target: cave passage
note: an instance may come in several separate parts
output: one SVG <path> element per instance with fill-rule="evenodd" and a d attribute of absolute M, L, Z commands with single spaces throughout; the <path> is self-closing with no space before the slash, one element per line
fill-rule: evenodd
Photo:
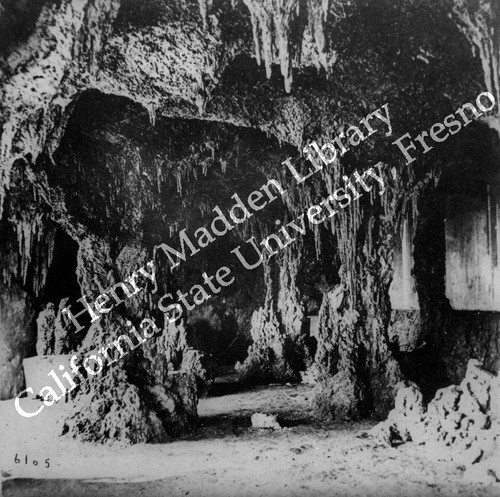
<path fill-rule="evenodd" d="M 32 0 L 0 0 L 0 424 L 0 495 L 204 495 L 473 496 L 492 497 L 500 485 L 500 171 L 499 2 L 495 0 Z"/>

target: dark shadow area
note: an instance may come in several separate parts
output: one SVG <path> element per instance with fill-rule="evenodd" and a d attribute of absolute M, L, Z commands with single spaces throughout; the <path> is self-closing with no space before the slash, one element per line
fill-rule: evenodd
<path fill-rule="evenodd" d="M 471 276 L 467 284 L 459 284 L 460 291 L 447 287 L 447 265 L 449 270 L 450 249 L 460 250 L 472 269 L 477 264 L 476 257 L 469 248 L 478 235 L 470 230 L 478 215 L 488 216 L 490 194 L 500 183 L 500 175 L 498 171 L 499 143 L 497 135 L 481 123 L 472 123 L 462 136 L 451 159 L 450 166 L 445 169 L 436 188 L 420 196 L 418 200 L 418 216 L 414 241 L 414 269 L 420 309 L 416 332 L 421 334 L 414 352 L 399 354 L 404 374 L 420 386 L 426 400 L 430 400 L 438 389 L 453 383 L 459 383 L 464 376 L 468 360 L 472 357 L 480 360 L 489 371 L 496 371 L 498 367 L 497 348 L 500 313 L 491 310 L 467 309 L 457 309 L 447 296 L 452 292 L 456 295 L 464 295 L 465 301 L 470 301 L 475 276 Z M 455 223 L 457 241 L 451 239 L 449 222 L 461 212 Z M 497 245 L 496 238 L 486 252 L 493 255 Z M 496 236 L 496 229 L 492 229 L 491 236 Z M 408 319 L 407 326 L 413 326 Z M 451 271 L 456 274 L 459 268 Z"/>
<path fill-rule="evenodd" d="M 4 55 L 10 53 L 15 45 L 25 41 L 33 31 L 38 17 L 43 7 L 47 0 L 2 0 L 0 7 L 0 55 Z"/>

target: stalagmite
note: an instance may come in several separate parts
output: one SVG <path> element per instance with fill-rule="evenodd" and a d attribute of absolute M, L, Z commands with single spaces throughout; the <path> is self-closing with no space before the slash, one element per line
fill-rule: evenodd
<path fill-rule="evenodd" d="M 279 256 L 277 280 L 273 276 L 272 260 L 264 263 L 264 277 L 267 289 L 264 306 L 259 309 L 252 314 L 251 331 L 253 342 L 249 349 L 247 358 L 242 364 L 238 364 L 236 368 L 244 380 L 265 381 L 296 381 L 299 377 L 299 372 L 305 369 L 307 360 L 307 351 L 304 341 L 305 336 L 304 331 L 305 313 L 299 290 L 296 284 L 297 275 L 299 270 L 300 250 L 288 249 Z"/>

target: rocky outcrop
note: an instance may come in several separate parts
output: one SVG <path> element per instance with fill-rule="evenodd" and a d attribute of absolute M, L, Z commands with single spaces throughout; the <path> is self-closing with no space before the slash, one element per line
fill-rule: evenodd
<path fill-rule="evenodd" d="M 2 334 L 0 352 L 0 376 L 2 380 L 0 384 L 0 400 L 12 398 L 24 387 L 24 374 L 22 364 L 23 359 L 34 354 L 34 343 L 36 339 L 36 330 L 34 321 L 36 314 L 33 298 L 19 283 L 11 283 L 9 287 L 1 286 L 0 291 L 0 330 Z"/>
<path fill-rule="evenodd" d="M 325 294 L 319 316 L 318 345 L 315 361 L 318 369 L 318 382 L 314 404 L 319 415 L 328 418 L 356 418 L 370 411 L 380 415 L 389 410 L 392 404 L 395 385 L 402 377 L 398 363 L 391 350 L 388 332 L 390 315 L 388 291 L 392 268 L 389 263 L 392 249 L 391 233 L 400 223 L 401 208 L 406 209 L 405 204 L 400 204 L 397 198 L 397 189 L 390 189 L 393 193 L 385 192 L 384 196 L 371 194 L 368 199 L 356 201 L 337 217 L 337 222 L 332 226 L 339 246 L 341 284 Z M 379 170 L 388 184 L 394 183 L 388 166 L 380 163 Z M 373 212 L 381 212 L 379 218 Z M 342 174 L 336 170 L 333 175 Z"/>
<path fill-rule="evenodd" d="M 267 289 L 264 305 L 253 313 L 251 324 L 251 335 L 253 342 L 248 351 L 248 356 L 243 363 L 237 363 L 236 368 L 243 381 L 256 381 L 261 382 L 278 381 L 283 382 L 300 380 L 300 371 L 305 369 L 309 354 L 305 342 L 306 335 L 304 329 L 305 319 L 304 308 L 297 284 L 299 265 L 298 252 L 290 251 L 283 252 L 279 257 L 279 261 L 267 260 L 264 265 L 264 278 Z"/>
<path fill-rule="evenodd" d="M 138 349 L 110 367 L 106 367 L 100 376 L 88 379 L 74 391 L 69 413 L 61 423 L 61 433 L 85 441 L 128 444 L 133 443 L 167 441 L 184 430 L 193 428 L 197 418 L 197 376 L 202 381 L 204 372 L 200 362 L 200 356 L 186 345 L 185 330 L 182 325 L 167 324 L 159 336 L 149 340 Z M 92 326 L 89 332 L 93 339 L 80 352 L 82 358 L 92 350 L 109 343 L 123 334 L 130 327 L 118 316 L 113 318 L 103 318 L 103 322 Z"/>
<path fill-rule="evenodd" d="M 144 346 L 113 367 L 105 369 L 102 376 L 90 379 L 73 391 L 68 416 L 61 426 L 61 433 L 87 441 L 132 443 L 166 439 L 194 425 L 197 415 L 197 393 L 204 374 L 199 355 L 187 345 L 183 324 L 166 326 L 160 336 L 150 339 Z M 148 250 L 139 241 L 130 239 L 119 248 L 113 241 L 112 219 L 120 198 L 106 199 L 111 216 L 99 218 L 109 227 L 101 233 L 95 223 L 79 213 L 68 212 L 71 201 L 69 192 L 63 192 L 43 174 L 35 173 L 27 162 L 15 166 L 14 171 L 23 166 L 22 173 L 15 175 L 10 187 L 6 214 L 11 217 L 22 236 L 20 246 L 24 248 L 11 266 L 6 266 L 4 274 L 11 278 L 5 282 L 6 292 L 13 295 L 14 282 L 23 277 L 33 297 L 43 298 L 48 272 L 58 273 L 65 266 L 59 259 L 53 267 L 52 260 L 44 251 L 45 243 L 50 243 L 54 239 L 44 235 L 56 220 L 59 227 L 76 241 L 75 274 L 62 274 L 63 279 L 73 278 L 78 280 L 79 291 L 71 296 L 71 306 L 82 294 L 91 297 L 103 293 L 112 285 L 129 277 L 135 269 L 148 261 Z M 81 358 L 128 332 L 127 319 L 137 322 L 146 317 L 154 316 L 161 330 L 164 322 L 163 315 L 157 311 L 157 300 L 161 295 L 151 298 L 152 287 L 147 292 L 126 301 L 118 311 L 93 324 L 87 331 L 79 334 L 61 311 L 68 303 L 67 297 L 61 298 L 58 311 L 51 302 L 39 313 L 37 351 L 39 355 L 66 353 L 76 351 Z M 126 223 L 117 223 L 118 230 L 130 229 L 138 234 L 142 216 L 132 204 Z M 100 206 L 91 201 L 86 213 L 91 219 Z M 38 222 L 33 224 L 17 219 L 21 214 L 33 216 Z M 157 282 L 164 288 L 168 284 L 168 277 Z M 16 394 L 21 389 L 19 383 L 15 383 Z M 129 186 L 135 190 L 132 178 Z M 140 173 L 136 172 L 136 179 L 140 178 Z"/>
<path fill-rule="evenodd" d="M 475 482 L 500 482 L 500 413 L 499 408 L 500 376 L 492 374 L 482 368 L 478 360 L 470 360 L 465 377 L 459 385 L 453 385 L 439 390 L 431 401 L 425 406 L 422 394 L 416 385 L 408 382 L 401 384 L 396 396 L 395 407 L 389 414 L 387 420 L 376 426 L 372 431 L 373 436 L 382 443 L 395 445 L 405 442 L 412 442 L 425 445 L 433 457 L 451 459 L 465 469 L 464 477 Z"/>

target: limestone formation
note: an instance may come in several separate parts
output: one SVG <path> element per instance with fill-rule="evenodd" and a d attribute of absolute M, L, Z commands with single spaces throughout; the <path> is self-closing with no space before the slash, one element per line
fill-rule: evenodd
<path fill-rule="evenodd" d="M 196 400 L 205 377 L 202 354 L 189 342 L 190 314 L 169 328 L 157 306 L 162 296 L 195 285 L 208 264 L 227 264 L 233 249 L 251 237 L 259 241 L 340 187 L 354 172 L 377 167 L 387 186 L 383 196 L 374 190 L 334 215 L 322 226 L 307 224 L 304 237 L 251 272 L 233 265 L 238 282 L 228 293 L 212 297 L 221 308 L 235 308 L 249 351 L 238 367 L 242 377 L 252 381 L 295 381 L 314 362 L 314 412 L 327 419 L 385 416 L 395 403 L 404 415 L 400 439 L 420 439 L 417 418 L 429 419 L 425 429 L 441 442 L 456 437 L 446 423 L 459 423 L 467 444 L 492 428 L 493 380 L 479 368 L 468 371 L 468 384 L 441 390 L 422 415 L 417 383 L 424 397 L 460 377 L 470 356 L 484 358 L 487 369 L 498 371 L 498 314 L 458 314 L 445 299 L 443 254 L 426 252 L 446 217 L 434 204 L 441 178 L 454 185 L 453 171 L 471 171 L 497 162 L 498 110 L 472 124 L 453 142 L 442 143 L 421 159 L 417 167 L 409 167 L 391 141 L 408 131 L 413 136 L 476 95 L 478 82 L 499 99 L 498 3 L 491 0 L 436 2 L 359 2 L 347 0 L 247 0 L 228 2 L 205 0 L 62 0 L 58 2 L 32 2 L 20 10 L 9 0 L 0 7 L 0 216 L 0 306 L 2 378 L 0 397 L 10 398 L 23 388 L 22 360 L 35 354 L 83 353 L 120 335 L 129 322 L 153 318 L 163 332 L 97 379 L 74 391 L 74 410 L 63 424 L 65 433 L 88 440 L 134 442 L 168 438 L 196 421 Z M 283 185 L 287 195 L 205 248 L 203 257 L 193 253 L 175 272 L 158 255 L 157 247 L 183 229 L 195 230 L 205 225 L 215 205 L 230 206 L 235 192 L 245 197 L 273 177 Z M 300 186 L 282 163 L 289 157 L 302 174 L 310 165 L 301 154 L 309 142 L 325 143 L 386 103 L 391 113 L 394 136 L 371 136 Z M 88 295 L 95 298 L 151 260 L 156 262 L 159 284 L 120 304 L 97 323 L 86 322 L 80 335 L 55 307 Z M 408 218 L 414 226 L 414 276 L 418 300 L 418 319 L 391 308 L 389 289 L 393 274 L 395 242 Z M 319 326 L 312 338 L 306 333 L 309 315 L 318 315 Z M 396 397 L 396 384 L 408 380 L 407 390 Z"/>
<path fill-rule="evenodd" d="M 253 341 L 248 351 L 248 356 L 242 364 L 237 364 L 236 368 L 244 381 L 298 381 L 300 371 L 304 370 L 308 353 L 305 343 L 304 323 L 305 319 L 303 306 L 297 283 L 299 264 L 296 253 L 289 251 L 280 256 L 277 268 L 273 268 L 274 261 L 267 261 L 264 266 L 264 277 L 266 284 L 266 294 L 264 306 L 254 312 L 252 318 L 250 331 Z"/>
<path fill-rule="evenodd" d="M 401 384 L 396 396 L 395 407 L 389 414 L 387 420 L 376 426 L 371 432 L 381 443 L 396 444 L 403 442 L 412 442 L 425 445 L 433 455 L 452 460 L 465 469 L 464 478 L 476 482 L 500 482 L 500 430 L 498 406 L 499 375 L 494 375 L 483 369 L 478 360 L 470 360 L 465 377 L 459 386 L 453 385 L 439 390 L 431 401 L 425 405 L 420 391 L 416 385 L 411 383 Z"/>

